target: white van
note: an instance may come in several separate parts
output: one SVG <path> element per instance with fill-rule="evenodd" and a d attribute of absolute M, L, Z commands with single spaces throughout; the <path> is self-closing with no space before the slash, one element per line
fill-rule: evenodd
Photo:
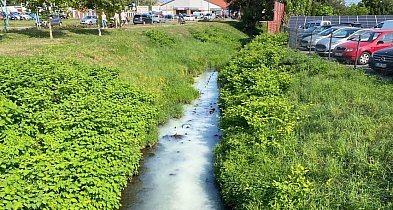
<path fill-rule="evenodd" d="M 306 23 L 305 24 L 303 28 L 306 29 L 314 27 L 322 26 L 327 25 L 331 25 L 331 21 L 315 20 L 317 21 L 310 21 Z"/>
<path fill-rule="evenodd" d="M 384 30 L 393 30 L 393 20 L 385 20 L 387 21 L 383 21 L 377 24 L 374 28 Z"/>

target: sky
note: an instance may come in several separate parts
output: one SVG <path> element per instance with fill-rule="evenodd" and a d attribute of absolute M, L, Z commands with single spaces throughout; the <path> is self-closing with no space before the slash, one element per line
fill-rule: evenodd
<path fill-rule="evenodd" d="M 345 2 L 348 6 L 349 5 L 353 3 L 357 3 L 361 1 L 359 0 L 345 0 Z"/>

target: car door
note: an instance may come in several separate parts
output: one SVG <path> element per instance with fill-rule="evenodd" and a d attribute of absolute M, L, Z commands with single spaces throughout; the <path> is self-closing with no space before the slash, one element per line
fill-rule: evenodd
<path fill-rule="evenodd" d="M 383 49 L 388 47 L 392 47 L 393 45 L 393 33 L 385 33 L 381 38 L 376 40 L 376 42 L 375 46 L 372 47 L 372 50 L 375 51 Z"/>

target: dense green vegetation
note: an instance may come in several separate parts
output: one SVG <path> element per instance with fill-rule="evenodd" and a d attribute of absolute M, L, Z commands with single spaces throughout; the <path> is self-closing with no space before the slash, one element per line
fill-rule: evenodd
<path fill-rule="evenodd" d="M 240 46 L 240 41 L 246 36 L 225 24 L 204 23 L 185 27 L 141 27 L 130 30 L 108 31 L 101 37 L 91 35 L 96 31 L 79 29 L 66 29 L 54 31 L 55 41 L 49 41 L 44 35 L 47 31 L 26 30 L 2 35 L 0 51 L 9 56 L 0 58 L 0 160 L 0 209 L 118 209 L 121 191 L 130 177 L 137 172 L 141 155 L 140 149 L 157 141 L 157 126 L 170 117 L 181 115 L 181 105 L 190 101 L 196 97 L 197 93 L 192 86 L 194 76 L 204 71 L 207 65 L 224 65 Z M 194 38 L 188 27 L 198 30 L 204 30 L 206 26 L 227 32 L 233 38 L 226 43 L 204 43 Z"/>
<path fill-rule="evenodd" d="M 337 64 L 290 50 L 285 47 L 285 35 L 261 35 L 249 44 L 222 70 L 220 75 L 221 93 L 220 105 L 223 113 L 221 125 L 223 130 L 223 139 L 216 152 L 216 172 L 223 198 L 226 204 L 236 209 L 392 209 L 391 162 L 393 158 L 392 141 L 393 85 L 389 82 Z"/>

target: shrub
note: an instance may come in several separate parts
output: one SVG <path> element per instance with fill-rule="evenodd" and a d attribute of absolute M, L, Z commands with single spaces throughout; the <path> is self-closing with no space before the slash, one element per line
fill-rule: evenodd
<path fill-rule="evenodd" d="M 216 150 L 216 158 L 215 169 L 222 196 L 227 205 L 235 209 L 392 209 L 391 192 L 391 160 L 393 156 L 391 138 L 393 134 L 391 130 L 393 111 L 393 88 L 392 84 L 360 71 L 354 71 L 341 65 L 285 48 L 285 35 L 275 35 L 265 34 L 257 37 L 242 49 L 222 71 L 219 78 L 220 86 L 220 107 L 222 111 L 221 127 L 223 131 L 222 141 Z"/>
<path fill-rule="evenodd" d="M 163 47 L 166 46 L 172 46 L 176 43 L 175 42 L 174 38 L 170 37 L 167 33 L 161 31 L 155 30 L 147 30 L 149 31 L 145 31 L 145 35 L 150 38 L 153 42 Z"/>
<path fill-rule="evenodd" d="M 141 154 L 140 149 L 148 140 L 149 131 L 153 131 L 156 126 L 155 120 L 157 112 L 152 99 L 142 91 L 118 79 L 118 72 L 111 69 L 86 65 L 71 61 L 58 61 L 46 59 L 32 59 L 0 58 L 0 83 L 0 172 L 0 209 L 111 209 L 118 208 L 121 191 L 126 185 L 128 177 L 137 172 Z"/>

